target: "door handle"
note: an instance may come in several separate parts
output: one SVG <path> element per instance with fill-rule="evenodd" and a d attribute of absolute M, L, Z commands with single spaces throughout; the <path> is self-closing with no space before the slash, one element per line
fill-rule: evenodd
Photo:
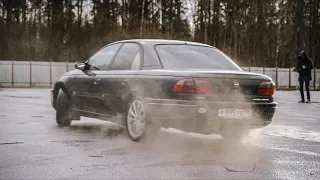
<path fill-rule="evenodd" d="M 93 81 L 94 85 L 96 85 L 100 84 L 101 79 L 99 78 L 94 79 L 94 83 Z"/>
<path fill-rule="evenodd" d="M 126 79 L 122 81 L 121 84 L 125 86 L 127 86 L 129 83 L 130 79 Z"/>

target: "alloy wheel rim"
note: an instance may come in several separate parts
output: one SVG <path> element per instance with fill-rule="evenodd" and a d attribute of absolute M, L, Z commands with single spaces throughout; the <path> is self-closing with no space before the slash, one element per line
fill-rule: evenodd
<path fill-rule="evenodd" d="M 130 106 L 128 111 L 127 118 L 127 125 L 130 136 L 134 139 L 136 139 L 140 137 L 144 132 L 145 128 L 145 119 L 146 115 L 144 106 L 142 102 L 138 100 L 135 100 Z"/>

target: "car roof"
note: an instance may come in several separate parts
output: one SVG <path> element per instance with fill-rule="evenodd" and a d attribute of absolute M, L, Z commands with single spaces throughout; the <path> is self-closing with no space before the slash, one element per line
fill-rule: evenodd
<path fill-rule="evenodd" d="M 175 40 L 159 39 L 127 39 L 129 40 L 116 41 L 119 42 L 137 42 L 143 44 L 154 44 L 152 45 L 161 44 L 181 44 L 196 45 L 200 46 L 213 47 L 211 46 L 206 44 L 194 42 L 187 41 Z"/>

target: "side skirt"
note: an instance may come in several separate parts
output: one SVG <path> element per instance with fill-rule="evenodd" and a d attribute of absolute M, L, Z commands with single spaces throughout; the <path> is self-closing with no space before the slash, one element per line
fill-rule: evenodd
<path fill-rule="evenodd" d="M 125 121 L 125 118 L 119 113 L 118 112 L 116 116 L 114 116 L 106 114 L 104 114 L 88 111 L 78 109 L 74 108 L 72 108 L 77 117 L 83 116 L 91 118 L 99 119 L 100 120 L 109 121 L 117 124 L 123 126 Z M 80 118 L 79 119 L 80 121 Z"/>

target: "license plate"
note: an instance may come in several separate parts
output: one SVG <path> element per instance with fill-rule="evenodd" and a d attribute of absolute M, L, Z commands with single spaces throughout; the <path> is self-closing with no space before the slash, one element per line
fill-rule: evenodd
<path fill-rule="evenodd" d="M 218 112 L 218 116 L 223 118 L 234 119 L 251 119 L 252 117 L 252 113 L 251 109 L 219 109 Z"/>

